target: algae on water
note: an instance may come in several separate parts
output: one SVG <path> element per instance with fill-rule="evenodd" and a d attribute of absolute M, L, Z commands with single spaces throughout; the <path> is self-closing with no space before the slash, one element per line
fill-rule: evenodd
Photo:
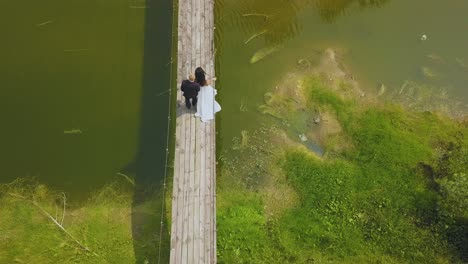
<path fill-rule="evenodd" d="M 84 132 L 80 129 L 73 129 L 69 130 L 64 130 L 64 132 L 62 133 L 67 134 L 81 134 Z"/>
<path fill-rule="evenodd" d="M 428 78 L 429 79 L 435 79 L 439 77 L 439 75 L 432 69 L 428 67 L 424 66 L 422 68 L 421 66 L 421 71 L 424 77 Z"/>

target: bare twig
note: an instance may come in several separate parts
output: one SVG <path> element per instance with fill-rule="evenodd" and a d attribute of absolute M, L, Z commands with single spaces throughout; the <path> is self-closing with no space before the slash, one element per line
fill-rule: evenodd
<path fill-rule="evenodd" d="M 160 93 L 156 94 L 156 96 L 160 96 L 166 93 L 170 92 L 170 89 L 167 90 Z"/>
<path fill-rule="evenodd" d="M 254 34 L 243 43 L 246 44 L 247 44 L 252 40 L 268 32 L 268 30 L 264 29 L 266 30 L 263 30 L 259 32 Z"/>
<path fill-rule="evenodd" d="M 48 20 L 50 21 L 46 21 L 41 23 L 36 24 L 37 27 L 41 27 L 52 23 L 55 21 L 52 20 Z"/>
<path fill-rule="evenodd" d="M 43 208 L 36 202 L 33 199 L 32 201 L 23 196 L 17 194 L 11 193 L 7 193 L 11 196 L 25 200 L 30 202 L 35 206 L 40 209 L 41 212 L 46 216 L 67 235 L 73 240 L 83 249 L 91 253 L 96 256 L 100 256 L 99 255 L 92 251 L 86 246 L 84 245 L 78 240 L 70 233 L 53 217 Z"/>
<path fill-rule="evenodd" d="M 85 48 L 79 48 L 77 49 L 65 49 L 62 51 L 67 52 L 78 52 L 85 51 L 89 51 L 89 49 Z"/>
<path fill-rule="evenodd" d="M 131 184 L 135 186 L 135 184 L 134 180 L 133 180 L 128 176 L 122 173 L 119 172 L 117 173 L 116 174 L 121 176 L 128 180 Z"/>
<path fill-rule="evenodd" d="M 254 16 L 266 17 L 267 18 L 271 16 L 271 15 L 256 13 L 247 13 L 242 15 L 243 17 Z"/>

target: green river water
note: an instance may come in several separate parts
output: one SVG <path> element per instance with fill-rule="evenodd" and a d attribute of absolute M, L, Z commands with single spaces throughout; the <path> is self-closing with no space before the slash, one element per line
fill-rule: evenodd
<path fill-rule="evenodd" d="M 311 61 L 326 48 L 336 49 L 347 69 L 366 90 L 375 91 L 384 83 L 387 94 L 400 88 L 405 81 L 415 81 L 445 91 L 447 95 L 466 107 L 468 100 L 468 49 L 467 18 L 468 2 L 461 0 L 443 2 L 434 0 L 422 1 L 385 0 L 381 1 L 355 1 L 351 0 L 325 1 L 297 0 L 293 1 L 269 0 L 248 1 L 244 0 L 222 0 L 217 2 L 216 14 L 217 28 L 217 87 L 222 107 L 219 130 L 222 145 L 226 147 L 230 146 L 233 138 L 240 136 L 242 130 L 251 131 L 265 120 L 257 110 L 258 106 L 263 103 L 263 94 L 278 85 L 286 74 L 295 70 L 299 60 L 304 59 Z M 255 63 L 250 62 L 256 52 L 273 46 L 276 50 Z M 422 35 L 426 35 L 426 39 L 421 41 Z"/>
<path fill-rule="evenodd" d="M 141 181 L 162 179 L 164 171 L 169 97 L 171 48 L 172 42 L 172 1 L 148 2 L 140 0 L 93 0 L 67 1 L 48 0 L 44 1 L 1 1 L 0 6 L 0 31 L 3 39 L 0 45 L 0 118 L 2 122 L 0 136 L 2 170 L 0 182 L 9 182 L 18 177 L 32 176 L 56 189 L 64 190 L 73 197 L 84 195 L 110 181 L 117 179 L 119 172 Z"/>
<path fill-rule="evenodd" d="M 161 178 L 165 155 L 167 106 L 169 102 L 167 91 L 170 79 L 170 56 L 171 4 L 158 4 L 149 12 L 144 1 L 64 1 L 49 0 L 39 3 L 34 1 L 20 2 L 5 1 L 1 3 L 0 29 L 3 38 L 0 51 L 1 92 L 0 117 L 2 121 L 1 137 L 2 182 L 8 182 L 18 177 L 33 176 L 53 187 L 78 194 L 87 192 L 117 177 L 119 171 L 134 178 L 139 169 L 144 178 Z M 294 69 L 300 59 L 309 59 L 324 49 L 330 47 L 337 49 L 351 72 L 366 88 L 373 89 L 383 82 L 389 90 L 399 88 L 405 80 L 413 80 L 444 88 L 449 95 L 466 104 L 468 97 L 466 86 L 468 79 L 468 35 L 466 35 L 468 2 L 459 0 L 447 4 L 437 1 L 402 1 L 398 0 L 378 1 L 245 1 L 221 0 L 216 2 L 217 87 L 223 109 L 219 117 L 219 145 L 227 147 L 242 130 L 253 130 L 263 119 L 256 109 L 263 101 L 263 94 L 277 85 L 286 73 Z M 266 47 L 277 47 L 276 51 L 251 64 L 253 54 Z M 437 76 L 431 79 L 424 75 L 424 68 Z"/>

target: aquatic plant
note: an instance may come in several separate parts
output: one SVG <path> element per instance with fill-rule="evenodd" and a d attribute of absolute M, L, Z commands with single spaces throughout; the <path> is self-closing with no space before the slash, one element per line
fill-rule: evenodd
<path fill-rule="evenodd" d="M 429 79 L 437 79 L 439 76 L 435 71 L 428 67 L 424 66 L 422 68 L 421 66 L 421 71 L 424 77 L 428 78 Z"/>
<path fill-rule="evenodd" d="M 456 98 L 450 97 L 447 92 L 447 89 L 443 87 L 439 87 L 414 81 L 404 81 L 399 89 L 394 89 L 394 92 L 386 93 L 383 97 L 383 99 L 392 103 L 400 105 L 412 111 L 416 111 L 420 112 L 427 111 L 442 113 L 451 117 L 459 119 L 464 117 L 468 111 L 468 105 L 460 101 Z"/>

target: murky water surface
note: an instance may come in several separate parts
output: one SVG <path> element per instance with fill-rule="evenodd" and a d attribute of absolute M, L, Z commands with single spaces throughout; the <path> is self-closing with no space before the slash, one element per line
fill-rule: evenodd
<path fill-rule="evenodd" d="M 234 137 L 239 137 L 242 130 L 252 131 L 264 120 L 257 110 L 258 105 L 263 104 L 263 94 L 277 85 L 287 72 L 294 71 L 299 61 L 305 59 L 312 62 L 325 48 L 335 48 L 348 70 L 365 89 L 376 90 L 384 84 L 388 93 L 401 88 L 405 81 L 413 81 L 445 91 L 447 95 L 464 104 L 468 104 L 468 49 L 467 18 L 468 2 L 461 0 L 446 2 L 433 0 L 425 1 L 382 0 L 372 1 L 337 0 L 260 0 L 256 1 L 238 0 L 217 0 L 217 74 L 219 78 L 217 87 L 223 108 L 219 126 L 222 146 L 229 147 Z"/>
<path fill-rule="evenodd" d="M 0 138 L 1 182 L 8 182 L 18 177 L 34 176 L 41 182 L 68 193 L 73 197 L 83 194 L 119 177 L 120 172 L 132 178 L 162 178 L 166 145 L 168 92 L 170 71 L 172 4 L 170 0 L 165 2 L 134 0 L 75 0 L 67 1 L 51 0 L 39 1 L 0 1 L 0 32 L 2 39 L 0 43 Z"/>
<path fill-rule="evenodd" d="M 69 1 L 47 0 L 43 1 L 3 1 L 0 5 L 0 31 L 2 35 L 0 46 L 0 119 L 2 123 L 0 132 L 2 169 L 1 182 L 7 182 L 22 176 L 33 176 L 57 188 L 72 192 L 83 193 L 119 176 L 119 171 L 134 178 L 138 171 L 142 178 L 160 177 L 165 147 L 169 76 L 170 18 L 171 6 L 138 0 Z M 301 59 L 312 61 L 327 47 L 336 49 L 350 72 L 366 89 L 375 89 L 383 83 L 389 92 L 400 88 L 408 79 L 442 89 L 465 105 L 468 101 L 468 37 L 467 2 L 463 0 L 444 2 L 434 0 L 424 1 L 382 0 L 378 1 L 328 0 L 216 0 L 217 70 L 219 95 L 223 110 L 219 117 L 220 146 L 230 146 L 233 138 L 240 136 L 242 130 L 252 131 L 264 120 L 256 108 L 263 103 L 263 94 L 277 85 L 287 72 L 293 71 Z M 154 14 L 148 13 L 147 3 L 153 3 Z"/>

